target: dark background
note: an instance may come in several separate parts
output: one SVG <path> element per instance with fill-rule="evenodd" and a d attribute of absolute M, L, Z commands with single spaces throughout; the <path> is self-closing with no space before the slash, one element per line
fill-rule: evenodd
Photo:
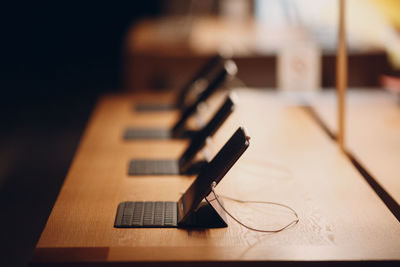
<path fill-rule="evenodd" d="M 143 17 L 156 16 L 161 12 L 160 0 L 145 1 L 30 1 L 16 2 L 0 5 L 0 56 L 0 215 L 0 266 L 26 266 L 47 219 L 68 169 L 91 111 L 99 95 L 108 92 L 115 92 L 121 90 L 121 50 L 126 30 L 137 20 Z"/>

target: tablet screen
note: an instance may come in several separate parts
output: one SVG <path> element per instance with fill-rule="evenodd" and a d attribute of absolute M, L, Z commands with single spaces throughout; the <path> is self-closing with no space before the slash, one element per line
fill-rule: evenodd
<path fill-rule="evenodd" d="M 220 183 L 219 182 L 231 168 L 249 146 L 249 138 L 246 134 L 244 128 L 239 127 L 229 140 L 216 155 L 207 166 L 207 167 L 202 170 L 196 179 L 180 199 L 178 204 L 179 218 L 181 222 L 188 218 L 191 213 L 196 209 L 201 202 L 211 191 L 211 186 L 212 182 Z"/>

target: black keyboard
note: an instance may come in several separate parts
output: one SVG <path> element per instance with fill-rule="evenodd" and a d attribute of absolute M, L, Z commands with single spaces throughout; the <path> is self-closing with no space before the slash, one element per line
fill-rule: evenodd
<path fill-rule="evenodd" d="M 135 128 L 129 128 L 125 130 L 124 137 L 126 139 L 169 139 L 172 137 L 171 132 L 169 129 L 155 129 Z"/>
<path fill-rule="evenodd" d="M 168 160 L 131 160 L 130 164 L 129 165 L 129 175 L 170 175 L 168 174 L 174 175 L 179 174 L 179 168 L 178 161 L 174 159 L 172 160 L 166 159 Z"/>
<path fill-rule="evenodd" d="M 177 202 L 123 202 L 119 204 L 115 222 L 114 226 L 118 228 L 131 228 L 172 227 L 177 227 Z"/>
<path fill-rule="evenodd" d="M 139 112 L 143 112 L 168 111 L 172 110 L 177 109 L 176 105 L 165 103 L 137 103 L 135 106 L 135 110 Z"/>

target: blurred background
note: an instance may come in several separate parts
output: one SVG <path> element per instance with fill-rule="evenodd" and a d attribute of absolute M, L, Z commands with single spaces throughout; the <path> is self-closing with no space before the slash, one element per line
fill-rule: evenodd
<path fill-rule="evenodd" d="M 335 59 L 337 28 L 337 0 L 166 0 L 149 0 L 145 1 L 27 1 L 2 4 L 1 12 L 0 127 L 0 204 L 1 266 L 26 266 L 50 212 L 79 142 L 80 138 L 97 98 L 100 94 L 147 90 L 158 91 L 177 90 L 210 57 L 221 51 L 232 55 L 238 66 L 241 85 L 266 90 L 323 90 L 335 86 Z M 360 88 L 387 88 L 398 91 L 400 72 L 400 0 L 347 0 L 348 8 L 349 86 Z"/>

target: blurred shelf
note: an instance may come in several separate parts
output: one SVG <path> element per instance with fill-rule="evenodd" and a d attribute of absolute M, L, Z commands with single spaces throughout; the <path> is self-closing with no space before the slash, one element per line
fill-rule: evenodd
<path fill-rule="evenodd" d="M 124 72 L 125 88 L 132 90 L 154 89 L 163 90 L 169 90 L 177 88 L 186 81 L 205 60 L 219 51 L 223 50 L 232 52 L 239 68 L 238 77 L 249 87 L 276 87 L 276 72 L 277 54 L 282 47 L 290 43 L 295 39 L 310 40 L 310 35 L 299 28 L 276 28 L 263 26 L 250 19 L 235 21 L 213 17 L 175 18 L 167 18 L 144 20 L 130 28 L 127 34 L 124 49 Z M 376 48 L 359 46 L 349 49 L 349 86 L 377 86 L 379 81 L 379 75 L 391 70 L 384 51 Z M 319 44 L 322 52 L 322 87 L 334 86 L 335 78 L 335 51 L 332 47 L 332 42 L 312 40 Z"/>

